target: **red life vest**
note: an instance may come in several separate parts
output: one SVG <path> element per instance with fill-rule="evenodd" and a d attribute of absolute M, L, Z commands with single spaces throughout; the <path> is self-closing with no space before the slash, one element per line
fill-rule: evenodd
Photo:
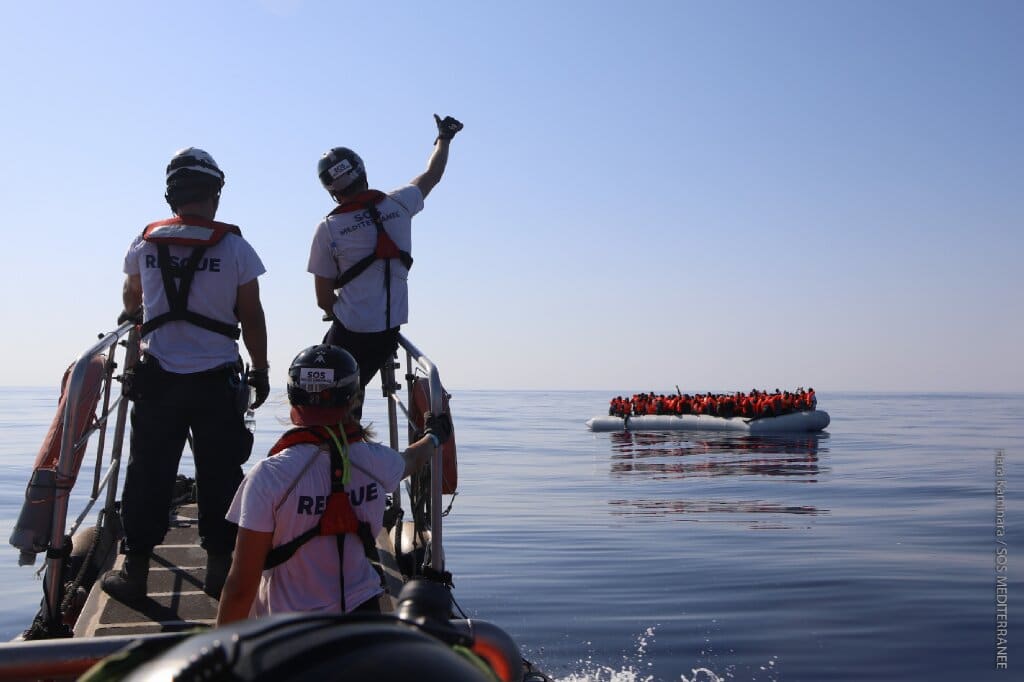
<path fill-rule="evenodd" d="M 413 258 L 409 252 L 401 250 L 386 231 L 377 206 L 388 196 L 378 190 L 367 190 L 356 195 L 334 209 L 327 217 L 367 209 L 378 233 L 374 251 L 360 260 L 341 274 L 335 284 L 339 288 L 343 287 L 361 274 L 378 260 L 384 260 L 384 285 L 387 295 L 385 329 L 391 329 L 390 300 L 391 260 L 397 258 L 408 271 L 413 266 Z"/>
<path fill-rule="evenodd" d="M 377 571 L 380 577 L 382 586 L 386 586 L 383 571 L 380 566 L 380 559 L 369 523 L 359 519 L 356 515 L 344 485 L 349 467 L 347 448 L 343 445 L 344 452 L 338 448 L 338 442 L 345 444 L 362 441 L 362 430 L 346 432 L 341 439 L 327 426 L 312 426 L 292 429 L 285 433 L 272 447 L 267 456 L 272 456 L 290 447 L 301 444 L 329 445 L 330 455 L 331 492 L 324 510 L 316 525 L 292 540 L 270 550 L 265 560 L 264 570 L 273 568 L 289 560 L 302 545 L 317 536 L 335 536 L 339 555 L 339 575 L 342 610 L 345 611 L 344 556 L 344 537 L 350 533 L 356 535 L 361 541 L 365 555 Z"/>
<path fill-rule="evenodd" d="M 237 324 L 230 324 L 189 310 L 187 305 L 191 286 L 198 266 L 207 248 L 220 242 L 227 233 L 242 235 L 237 226 L 192 216 L 180 216 L 149 224 L 143 232 L 143 240 L 156 244 L 158 255 L 157 260 L 170 310 L 146 321 L 140 329 L 143 337 L 169 321 L 184 321 L 235 340 L 240 337 L 240 329 Z M 170 256 L 169 245 L 193 246 L 192 254 L 185 260 L 174 265 Z M 175 278 L 180 279 L 180 284 L 175 284 Z"/>

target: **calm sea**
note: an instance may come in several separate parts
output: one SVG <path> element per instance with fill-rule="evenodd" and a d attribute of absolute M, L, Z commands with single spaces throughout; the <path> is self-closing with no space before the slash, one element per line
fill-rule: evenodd
<path fill-rule="evenodd" d="M 1024 395 L 819 394 L 819 407 L 831 413 L 832 425 L 821 436 L 767 437 L 688 433 L 593 434 L 583 424 L 589 417 L 604 413 L 613 392 L 518 392 L 456 391 L 452 402 L 459 452 L 459 493 L 445 525 L 447 563 L 455 578 L 455 598 L 468 615 L 494 622 L 511 632 L 531 658 L 559 680 L 1024 680 L 1024 519 Z M 0 533 L 0 580 L 5 592 L 0 612 L 0 638 L 10 639 L 26 627 L 38 606 L 42 585 L 31 568 L 16 566 L 16 552 L 6 544 L 17 515 L 31 466 L 57 400 L 54 390 L 0 389 Z M 286 411 L 278 402 L 259 412 L 255 452 L 266 452 Z M 1003 601 L 1008 611 L 1006 671 L 997 670 L 997 617 Z M 383 400 L 372 397 L 365 413 L 383 427 Z M 996 524 L 1000 490 L 1006 490 L 1004 524 Z M 1008 576 L 1006 592 L 997 592 L 997 580 Z"/>

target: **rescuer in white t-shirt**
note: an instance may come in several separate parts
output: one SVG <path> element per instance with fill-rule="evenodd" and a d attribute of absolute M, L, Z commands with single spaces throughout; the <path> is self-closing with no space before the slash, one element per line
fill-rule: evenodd
<path fill-rule="evenodd" d="M 451 139 L 464 126 L 452 117 L 441 118 L 435 115 L 438 133 L 426 170 L 406 186 L 388 193 L 369 189 L 364 162 L 353 150 L 343 147 L 335 147 L 323 155 L 318 164 L 318 179 L 339 205 L 316 226 L 307 268 L 314 277 L 317 304 L 333 322 L 323 342 L 343 347 L 353 355 L 361 368 L 360 384 L 363 388 L 397 349 L 399 327 L 408 321 L 408 297 L 407 278 L 412 265 L 411 220 L 423 207 L 423 201 L 442 178 L 447 164 Z"/>
<path fill-rule="evenodd" d="M 123 312 L 118 322 L 133 319 L 141 323 L 141 359 L 125 376 L 124 394 L 132 400 L 130 456 L 126 467 L 121 512 L 125 535 L 122 548 L 126 556 L 122 567 L 103 576 L 102 589 L 128 603 L 146 596 L 150 554 L 165 537 L 179 462 L 189 436 L 195 464 L 200 544 L 208 552 L 204 591 L 218 597 L 226 576 L 237 529 L 223 518 L 242 475 L 241 465 L 250 457 L 253 436 L 243 424 L 250 386 L 255 389 L 254 408 L 262 404 L 269 392 L 266 325 L 257 279 L 266 269 L 237 226 L 215 221 L 225 175 L 206 151 L 191 147 L 177 151 L 167 167 L 165 197 L 175 217 L 149 224 L 131 243 L 124 260 Z M 248 351 L 252 367 L 243 383 L 239 337 Z"/>
<path fill-rule="evenodd" d="M 338 347 L 324 344 L 308 348 L 297 355 L 289 369 L 288 394 L 294 428 L 279 439 L 266 458 L 254 464 L 239 487 L 226 517 L 240 526 L 232 566 L 221 597 L 217 625 L 241 619 L 295 611 L 379 611 L 379 596 L 383 591 L 381 576 L 370 561 L 375 549 L 374 540 L 382 528 L 387 495 L 397 489 L 399 482 L 425 464 L 434 450 L 451 436 L 451 422 L 448 416 L 429 417 L 424 436 L 401 453 L 381 444 L 368 441 L 373 435 L 362 427 L 352 411 L 360 402 L 359 367 L 350 353 Z"/>

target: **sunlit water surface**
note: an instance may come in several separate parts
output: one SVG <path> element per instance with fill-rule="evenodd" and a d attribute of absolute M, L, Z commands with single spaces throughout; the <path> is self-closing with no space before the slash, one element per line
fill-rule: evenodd
<path fill-rule="evenodd" d="M 764 438 L 722 433 L 590 433 L 583 422 L 605 411 L 611 392 L 522 392 L 456 391 L 452 401 L 458 443 L 459 491 L 445 525 L 446 566 L 454 575 L 456 600 L 467 615 L 500 624 L 518 640 L 527 657 L 561 681 L 687 680 L 1009 680 L 1024 671 L 1024 621 L 1013 615 L 1024 594 L 1024 395 L 819 394 L 819 407 L 832 414 L 826 434 Z M 34 458 L 56 404 L 55 390 L 0 389 L 0 533 L 7 539 L 17 517 Z M 0 637 L 9 640 L 25 628 L 38 607 L 42 587 L 32 568 L 18 567 L 15 549 L 0 547 L 0 580 L 6 590 L 0 612 Z M 1008 671 L 996 671 L 997 539 L 1006 541 L 1009 611 Z M 270 447 L 286 413 L 279 393 L 259 415 L 254 460 Z M 996 538 L 996 485 L 1002 479 L 1006 487 L 1006 536 Z M 382 399 L 371 394 L 365 414 L 380 427 L 384 425 Z M 999 455 L 1006 461 L 1000 476 L 995 469 Z"/>

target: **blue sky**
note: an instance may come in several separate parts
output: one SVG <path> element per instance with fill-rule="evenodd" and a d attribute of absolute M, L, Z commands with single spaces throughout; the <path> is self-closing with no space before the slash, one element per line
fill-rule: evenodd
<path fill-rule="evenodd" d="M 348 145 L 364 156 L 372 185 L 391 190 L 423 171 L 435 132 L 432 113 L 451 114 L 466 123 L 453 145 L 448 172 L 415 221 L 410 319 L 404 331 L 435 360 L 452 388 L 700 390 L 810 386 L 825 390 L 1024 391 L 1024 277 L 1019 266 L 1024 247 L 1024 77 L 1024 3 L 991 1 L 362 3 L 357 2 L 3 2 L 0 124 L 6 153 L 0 169 L 0 283 L 3 289 L 0 385 L 56 385 L 65 366 L 117 318 L 125 247 L 146 223 L 165 217 L 163 169 L 174 150 L 191 145 L 207 148 L 228 174 L 218 218 L 240 225 L 269 268 L 260 282 L 269 325 L 273 385 L 282 387 L 288 361 L 325 332 L 305 267 L 313 226 L 332 206 L 316 179 L 316 161 L 330 146 Z"/>

